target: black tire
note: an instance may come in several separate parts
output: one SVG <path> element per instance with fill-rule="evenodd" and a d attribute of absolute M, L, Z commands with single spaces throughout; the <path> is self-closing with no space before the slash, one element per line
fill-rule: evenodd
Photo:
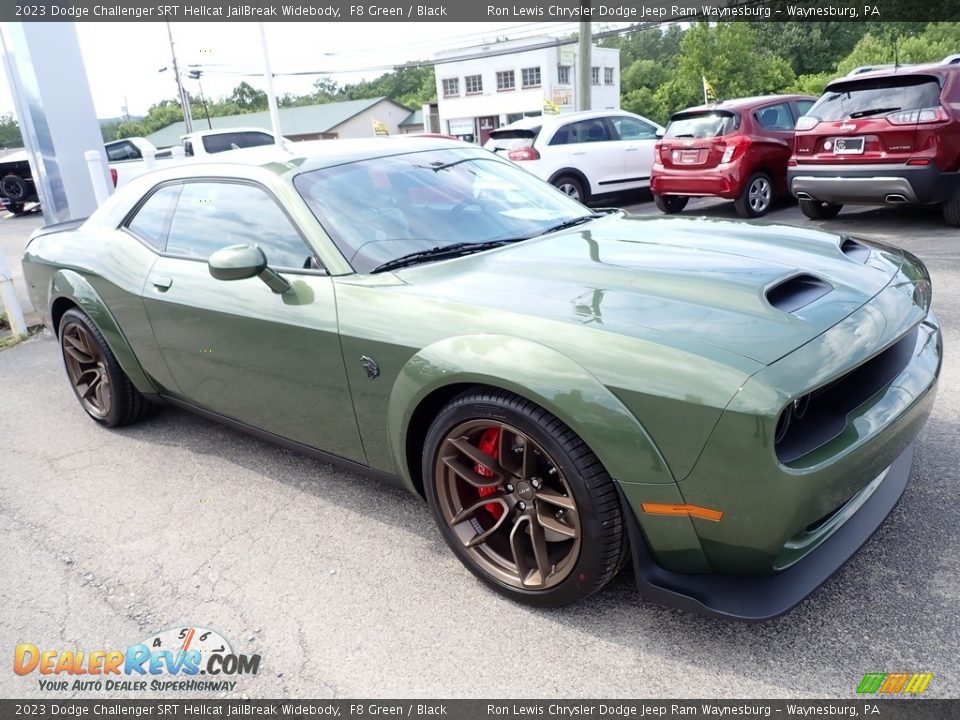
<path fill-rule="evenodd" d="M 12 214 L 16 215 L 20 215 L 24 214 L 24 205 L 21 203 L 12 203 L 6 207 Z"/>
<path fill-rule="evenodd" d="M 586 204 L 590 199 L 589 192 L 582 181 L 577 177 L 573 175 L 563 175 L 553 179 L 552 184 L 565 194 L 581 203 Z"/>
<path fill-rule="evenodd" d="M 749 219 L 764 216 L 769 210 L 773 201 L 773 184 L 771 178 L 765 172 L 755 172 L 749 178 L 743 189 L 735 200 L 735 209 L 740 217 Z"/>
<path fill-rule="evenodd" d="M 535 404 L 505 391 L 478 388 L 461 394 L 443 408 L 432 423 L 425 441 L 422 459 L 424 488 L 433 516 L 446 542 L 465 566 L 490 588 L 513 600 L 539 607 L 557 607 L 578 601 L 600 590 L 620 571 L 628 556 L 628 540 L 618 492 L 613 481 L 595 455 L 577 435 L 560 420 Z M 439 454 L 442 448 L 450 448 L 448 434 L 458 435 L 458 429 L 473 422 L 501 424 L 515 428 L 530 439 L 522 444 L 524 455 L 532 445 L 539 460 L 554 468 L 575 502 L 574 512 L 580 532 L 577 554 L 571 553 L 559 561 L 566 565 L 563 578 L 545 589 L 527 589 L 511 585 L 483 567 L 455 532 L 442 507 L 441 493 L 446 493 L 446 481 L 438 475 L 437 466 L 445 463 Z M 548 515 L 557 506 L 544 503 L 539 494 L 533 499 L 528 499 L 530 516 Z M 522 503 L 508 512 L 508 517 L 519 517 L 524 509 Z M 519 474 L 510 481 L 516 483 L 518 493 L 523 482 Z M 526 531 L 532 543 L 533 528 L 527 527 Z M 518 529 L 523 523 L 513 519 L 513 527 Z M 534 484 L 542 492 L 547 486 Z M 505 520 L 503 533 L 511 525 Z"/>
<path fill-rule="evenodd" d="M 28 197 L 29 191 L 26 181 L 18 175 L 11 173 L 0 179 L 0 191 L 13 203 L 22 202 Z"/>
<path fill-rule="evenodd" d="M 689 198 L 685 196 L 670 195 L 654 194 L 654 200 L 657 208 L 666 214 L 673 214 L 681 212 L 688 204 Z"/>
<path fill-rule="evenodd" d="M 59 340 L 68 378 L 81 406 L 94 421 L 109 427 L 118 427 L 138 421 L 152 412 L 156 406 L 146 399 L 133 385 L 122 369 L 98 328 L 84 313 L 77 309 L 70 309 L 61 317 L 59 328 Z M 90 371 L 105 376 L 109 390 L 109 400 L 105 412 L 97 413 L 81 395 L 81 391 L 71 374 L 71 349 L 68 337 L 84 337 L 90 340 L 89 356 L 93 360 L 84 364 Z"/>
<path fill-rule="evenodd" d="M 952 226 L 956 227 L 960 227 L 960 189 L 954 191 L 952 195 L 943 204 L 942 210 L 945 221 Z"/>
<path fill-rule="evenodd" d="M 837 216 L 843 207 L 841 204 L 828 203 L 815 200 L 799 199 L 799 206 L 801 211 L 808 219 L 821 220 L 831 219 Z"/>

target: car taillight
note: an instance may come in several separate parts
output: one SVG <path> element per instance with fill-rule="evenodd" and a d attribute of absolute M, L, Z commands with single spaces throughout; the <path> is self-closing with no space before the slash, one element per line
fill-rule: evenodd
<path fill-rule="evenodd" d="M 742 156 L 751 143 L 750 138 L 742 136 L 734 136 L 728 139 L 722 156 L 718 164 L 726 164 L 732 162 L 733 160 Z"/>
<path fill-rule="evenodd" d="M 895 125 L 905 125 L 923 123 L 932 123 L 949 121 L 949 117 L 944 109 L 940 106 L 896 112 L 886 116 L 888 122 Z"/>
<path fill-rule="evenodd" d="M 510 160 L 517 161 L 527 161 L 540 159 L 540 154 L 536 149 L 530 146 L 525 147 L 509 151 L 507 156 Z"/>
<path fill-rule="evenodd" d="M 820 118 L 805 115 L 798 118 L 795 129 L 799 131 L 809 130 L 815 128 L 820 122 Z"/>
<path fill-rule="evenodd" d="M 118 177 L 117 170 L 114 168 L 109 168 L 112 183 L 115 188 L 117 187 Z"/>

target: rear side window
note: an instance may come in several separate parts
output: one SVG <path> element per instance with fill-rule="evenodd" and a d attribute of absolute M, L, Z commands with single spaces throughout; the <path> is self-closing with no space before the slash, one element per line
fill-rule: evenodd
<path fill-rule="evenodd" d="M 511 130 L 500 130 L 492 132 L 490 137 L 484 145 L 484 149 L 490 150 L 495 152 L 500 151 L 510 151 L 523 148 L 528 147 L 533 145 L 539 131 L 539 127 L 535 129 Z"/>
<path fill-rule="evenodd" d="M 289 219 L 272 198 L 262 189 L 246 184 L 203 181 L 184 184 L 170 227 L 166 249 L 168 253 L 202 260 L 206 260 L 216 250 L 235 244 L 257 245 L 263 250 L 271 267 L 296 269 L 313 268 L 312 254 Z"/>
<path fill-rule="evenodd" d="M 139 150 L 130 142 L 123 142 L 107 146 L 106 150 L 109 162 L 121 161 L 135 159 L 140 159 L 142 156 Z"/>
<path fill-rule="evenodd" d="M 739 116 L 729 111 L 710 111 L 683 113 L 679 113 L 673 116 L 666 130 L 665 137 L 670 138 L 710 138 L 722 136 L 731 133 L 739 127 Z"/>
<path fill-rule="evenodd" d="M 560 127 L 550 141 L 549 145 L 560 145 L 608 141 L 613 139 L 606 123 L 601 117 L 574 122 Z"/>
<path fill-rule="evenodd" d="M 151 195 L 128 224 L 128 229 L 137 236 L 159 252 L 164 252 L 169 220 L 174 206 L 180 193 L 182 185 L 171 185 L 159 189 Z"/>
<path fill-rule="evenodd" d="M 768 130 L 781 131 L 788 131 L 794 129 L 794 121 L 788 104 L 787 102 L 759 109 L 755 114 L 757 121 L 761 127 Z"/>
<path fill-rule="evenodd" d="M 813 105 L 814 105 L 815 101 L 811 100 L 800 100 L 796 102 L 798 113 L 800 116 L 808 114 Z"/>
<path fill-rule="evenodd" d="M 940 102 L 940 86 L 935 76 L 907 75 L 848 81 L 831 85 L 807 113 L 823 121 L 834 121 L 885 114 L 901 110 L 912 110 L 938 106 Z"/>
<path fill-rule="evenodd" d="M 612 117 L 611 120 L 621 140 L 657 139 L 657 130 L 654 126 L 631 117 L 621 116 L 619 117 Z"/>
<path fill-rule="evenodd" d="M 266 133 L 252 132 L 233 132 L 206 136 L 201 139 L 207 153 L 213 154 L 241 148 L 270 145 L 274 142 L 272 137 Z"/>

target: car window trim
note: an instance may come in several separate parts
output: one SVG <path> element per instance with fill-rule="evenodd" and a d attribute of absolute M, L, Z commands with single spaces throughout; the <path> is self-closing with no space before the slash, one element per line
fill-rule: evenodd
<path fill-rule="evenodd" d="M 129 225 L 142 207 L 155 193 L 165 187 L 179 185 L 182 189 L 189 182 L 209 182 L 245 185 L 261 189 L 275 204 L 287 219 L 319 267 L 314 269 L 289 267 L 270 264 L 269 268 L 291 274 L 301 274 L 315 276 L 330 276 L 329 272 L 305 236 L 300 227 L 272 191 L 261 183 L 251 180 L 210 176 L 196 176 L 165 181 L 154 186 L 127 214 L 121 222 L 119 229 L 124 230 L 159 256 L 167 258 L 207 263 L 209 259 L 168 252 L 166 249 L 173 217 L 180 200 L 180 195 L 167 213 L 164 224 L 164 251 L 159 251 L 131 229 Z"/>

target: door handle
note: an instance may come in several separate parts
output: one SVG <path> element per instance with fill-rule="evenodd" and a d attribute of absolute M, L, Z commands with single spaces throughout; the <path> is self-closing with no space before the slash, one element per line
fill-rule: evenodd
<path fill-rule="evenodd" d="M 635 151 L 636 151 L 640 148 L 636 146 L 626 147 L 625 150 L 626 152 Z"/>
<path fill-rule="evenodd" d="M 586 154 L 586 150 L 574 150 L 576 151 L 571 151 L 571 155 L 582 155 Z"/>
<path fill-rule="evenodd" d="M 151 279 L 151 283 L 158 289 L 162 291 L 166 291 L 171 287 L 173 282 L 172 278 L 165 276 L 156 276 Z"/>

